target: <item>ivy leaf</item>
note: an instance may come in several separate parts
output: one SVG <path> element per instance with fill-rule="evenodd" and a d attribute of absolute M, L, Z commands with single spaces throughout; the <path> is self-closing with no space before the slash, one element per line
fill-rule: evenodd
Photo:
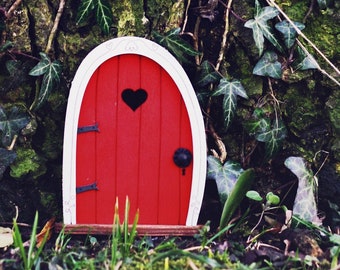
<path fill-rule="evenodd" d="M 168 49 L 179 61 L 184 62 L 190 63 L 190 60 L 187 59 L 187 56 L 196 56 L 200 54 L 200 53 L 193 49 L 191 45 L 182 39 L 179 34 L 180 34 L 180 28 L 176 28 L 170 30 L 163 35 L 162 35 L 155 31 L 152 32 L 153 37 L 157 43 Z"/>
<path fill-rule="evenodd" d="M 277 61 L 278 59 L 278 55 L 274 52 L 269 51 L 265 52 L 261 59 L 258 61 L 253 70 L 253 74 L 261 76 L 268 76 L 273 78 L 280 79 L 281 77 L 282 72 L 281 67 L 281 63 Z"/>
<path fill-rule="evenodd" d="M 0 52 L 4 52 L 13 47 L 13 43 L 11 41 L 7 41 L 1 46 L 0 47 Z M 0 28 L 1 30 L 1 26 Z"/>
<path fill-rule="evenodd" d="M 101 28 L 104 34 L 108 35 L 110 32 L 110 28 L 113 22 L 113 16 L 111 8 L 109 4 L 106 0 L 94 0 L 95 2 L 96 20 Z"/>
<path fill-rule="evenodd" d="M 258 0 L 255 0 L 255 13 L 254 18 L 247 21 L 244 26 L 253 30 L 253 37 L 255 44 L 259 50 L 259 55 L 262 55 L 264 48 L 264 37 L 275 46 L 278 50 L 282 52 L 284 51 L 277 38 L 276 38 L 272 29 L 267 23 L 267 21 L 275 17 L 279 14 L 279 11 L 274 7 L 267 6 L 262 9 Z"/>
<path fill-rule="evenodd" d="M 244 26 L 248 28 L 251 28 L 253 32 L 253 38 L 256 46 L 259 50 L 259 55 L 262 55 L 264 48 L 264 37 L 261 30 L 260 26 L 259 26 L 254 19 L 251 19 L 247 21 Z"/>
<path fill-rule="evenodd" d="M 29 71 L 32 67 L 31 61 L 27 61 L 23 62 L 19 60 L 7 60 L 5 64 L 10 76 L 6 78 L 6 83 L 3 83 L 0 87 L 0 92 L 8 92 L 12 90 L 18 89 L 18 87 L 22 86 L 22 84 L 29 80 L 29 74 L 28 76 Z"/>
<path fill-rule="evenodd" d="M 303 51 L 299 46 L 298 49 L 298 56 L 295 62 L 294 63 L 294 68 L 297 70 L 301 70 L 316 69 L 320 69 L 320 66 L 312 55 Z M 296 61 L 299 64 L 295 64 Z"/>
<path fill-rule="evenodd" d="M 290 48 L 294 45 L 297 35 L 297 33 L 295 29 L 287 20 L 283 20 L 275 25 L 275 28 L 280 32 L 283 34 L 285 45 L 288 47 L 286 48 Z M 296 27 L 301 30 L 305 29 L 305 25 L 301 23 L 297 22 L 293 22 Z"/>
<path fill-rule="evenodd" d="M 41 106 L 48 98 L 52 90 L 60 81 L 60 75 L 62 70 L 62 66 L 60 61 L 56 60 L 52 62 L 45 53 L 40 53 L 41 57 L 41 61 L 34 67 L 32 69 L 29 73 L 32 76 L 38 76 L 43 75 L 41 87 L 38 95 L 32 106 L 35 110 L 41 107 Z"/>
<path fill-rule="evenodd" d="M 216 89 L 212 94 L 212 96 L 215 96 L 224 95 L 223 104 L 223 108 L 224 118 L 225 128 L 229 127 L 236 111 L 237 105 L 237 96 L 240 96 L 246 99 L 248 99 L 248 97 L 240 81 L 236 80 L 229 81 L 225 78 L 222 78 L 219 84 Z"/>
<path fill-rule="evenodd" d="M 2 179 L 3 174 L 8 166 L 14 161 L 16 157 L 16 153 L 12 151 L 2 148 L 0 148 L 0 179 Z"/>
<path fill-rule="evenodd" d="M 286 136 L 287 132 L 286 128 L 281 119 L 277 119 L 268 131 L 263 132 L 259 132 L 259 133 L 255 135 L 256 140 L 260 141 L 265 143 L 265 160 L 270 160 L 278 151 L 281 147 L 282 142 Z"/>
<path fill-rule="evenodd" d="M 0 109 L 0 130 L 2 133 L 2 144 L 6 147 L 10 145 L 13 139 L 14 135 L 15 135 L 23 128 L 28 124 L 30 119 L 27 113 L 19 110 L 16 106 L 13 106 L 8 114 L 7 115 L 5 111 L 1 106 Z"/>
<path fill-rule="evenodd" d="M 317 0 L 317 2 L 319 6 L 320 9 L 322 10 L 327 9 L 327 8 L 330 4 L 331 1 L 329 0 Z"/>
<path fill-rule="evenodd" d="M 286 128 L 283 122 L 280 118 L 276 119 L 272 122 L 270 118 L 265 115 L 262 109 L 258 108 L 253 112 L 253 119 L 249 120 L 243 124 L 244 127 L 250 135 L 254 135 L 256 140 L 265 143 L 265 160 L 269 160 L 271 158 L 277 153 L 281 146 L 282 142 L 286 136 L 287 132 Z"/>
<path fill-rule="evenodd" d="M 311 170 L 307 168 L 306 163 L 304 159 L 300 157 L 288 157 L 284 163 L 286 167 L 290 170 L 297 176 L 298 180 L 298 186 L 293 208 L 293 213 L 298 216 L 304 220 L 315 223 L 319 224 L 321 223 L 317 215 L 316 194 L 317 193 L 315 179 L 313 174 Z"/>
<path fill-rule="evenodd" d="M 200 69 L 201 69 L 197 83 L 196 83 L 198 87 L 203 87 L 211 83 L 215 83 L 219 81 L 221 78 L 221 76 L 209 62 L 209 61 L 206 60 L 201 64 Z"/>
<path fill-rule="evenodd" d="M 246 130 L 249 134 L 250 135 L 254 135 L 258 133 L 264 133 L 269 131 L 270 129 L 270 124 L 271 126 L 270 119 L 268 118 L 261 118 L 257 119 L 254 119 L 246 121 L 243 125 Z"/>
<path fill-rule="evenodd" d="M 105 0 L 82 0 L 78 8 L 76 22 L 78 25 L 83 23 L 87 21 L 91 13 L 95 12 L 95 16 L 96 20 L 104 34 L 108 35 L 110 31 L 110 28 L 113 22 L 113 16 L 110 4 Z"/>
<path fill-rule="evenodd" d="M 216 181 L 218 191 L 221 203 L 224 204 L 231 192 L 234 187 L 236 182 L 238 178 L 244 170 L 242 169 L 240 164 L 232 161 L 228 161 L 223 165 L 219 159 L 215 157 L 210 155 L 207 159 L 208 163 L 207 170 L 207 174 L 208 178 Z"/>
<path fill-rule="evenodd" d="M 89 15 L 94 9 L 94 3 L 92 3 L 96 0 L 82 0 L 78 8 L 77 13 L 76 23 L 79 24 L 83 23 L 84 22 L 88 19 Z"/>
<path fill-rule="evenodd" d="M 40 54 L 41 58 L 41 59 L 38 64 L 34 67 L 33 67 L 29 73 L 29 75 L 34 76 L 39 76 L 44 74 L 48 70 L 51 63 L 49 58 L 48 58 L 46 54 L 41 52 Z"/>

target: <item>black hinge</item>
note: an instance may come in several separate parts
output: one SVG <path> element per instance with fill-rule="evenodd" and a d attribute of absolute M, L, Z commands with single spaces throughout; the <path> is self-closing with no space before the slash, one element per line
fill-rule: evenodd
<path fill-rule="evenodd" d="M 77 187 L 76 188 L 76 194 L 92 190 L 99 190 L 97 186 L 97 183 L 95 182 L 93 183 L 88 185 Z"/>
<path fill-rule="evenodd" d="M 80 133 L 90 132 L 92 131 L 99 132 L 98 123 L 96 123 L 93 125 L 78 127 L 77 133 L 79 134 Z"/>

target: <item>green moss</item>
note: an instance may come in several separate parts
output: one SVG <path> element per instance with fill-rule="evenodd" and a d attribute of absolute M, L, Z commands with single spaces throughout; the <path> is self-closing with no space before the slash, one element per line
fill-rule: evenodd
<path fill-rule="evenodd" d="M 308 0 L 285 0 L 281 1 L 276 1 L 284 12 L 288 15 L 288 17 L 294 21 L 302 22 L 304 18 L 308 11 L 310 5 L 310 1 Z"/>
<path fill-rule="evenodd" d="M 182 24 L 185 10 L 184 1 L 185 0 L 181 0 L 179 1 L 174 3 L 172 7 L 171 8 L 168 20 L 166 26 L 166 31 L 170 30 L 171 29 L 177 28 Z"/>
<path fill-rule="evenodd" d="M 98 26 L 94 26 L 89 33 L 85 35 L 81 35 L 80 33 L 69 33 L 61 32 L 58 36 L 58 41 L 61 55 L 59 59 L 64 63 L 68 63 L 63 66 L 63 71 L 67 74 L 72 78 L 81 61 L 87 54 L 90 51 L 95 47 L 107 39 L 108 38 L 101 35 L 101 31 Z"/>
<path fill-rule="evenodd" d="M 318 119 L 320 119 L 319 114 L 321 113 L 317 108 L 315 104 L 315 100 L 310 96 L 298 90 L 303 88 L 300 84 L 295 84 L 290 86 L 284 98 L 286 102 L 286 106 L 285 111 L 286 117 L 288 117 L 289 121 L 288 125 L 292 133 L 298 137 L 301 137 L 302 133 L 308 129 L 308 127 Z"/>
<path fill-rule="evenodd" d="M 262 78 L 258 76 L 252 75 L 253 66 L 250 62 L 249 59 L 243 50 L 239 48 L 234 48 L 236 49 L 231 50 L 226 57 L 226 61 L 228 61 L 229 65 L 228 70 L 228 74 L 238 80 L 240 80 L 248 95 L 249 96 L 257 95 L 261 95 L 263 91 L 263 85 Z"/>
<path fill-rule="evenodd" d="M 28 1 L 27 6 L 28 11 L 34 20 L 32 26 L 34 26 L 34 40 L 35 44 L 38 48 L 39 51 L 44 51 L 47 44 L 47 41 L 49 37 L 53 24 L 52 12 L 51 12 L 47 1 L 43 0 L 37 0 L 33 1 Z"/>
<path fill-rule="evenodd" d="M 40 203 L 46 212 L 48 212 L 49 216 L 53 216 L 55 217 L 60 215 L 60 210 L 58 207 L 56 195 L 55 193 L 48 192 L 44 191 L 40 191 Z"/>
<path fill-rule="evenodd" d="M 305 34 L 316 46 L 320 50 L 329 58 L 331 59 L 340 54 L 340 36 L 339 23 L 330 17 L 328 16 L 320 15 L 314 17 L 310 20 L 309 20 L 305 30 L 304 31 Z"/>
<path fill-rule="evenodd" d="M 326 103 L 326 107 L 334 132 L 334 139 L 332 140 L 332 144 L 331 148 L 335 158 L 339 161 L 340 161 L 340 93 L 336 90 L 329 98 L 329 99 Z"/>
<path fill-rule="evenodd" d="M 16 49 L 23 52 L 27 52 L 31 51 L 31 42 L 29 34 L 29 26 L 30 24 L 28 16 L 28 11 L 27 9 L 24 5 L 20 4 L 16 11 L 10 19 L 6 21 L 8 32 L 8 39 L 12 41 L 15 45 Z"/>
<path fill-rule="evenodd" d="M 329 115 L 329 118 L 337 135 L 340 136 L 340 93 L 337 91 L 335 91 L 333 95 L 331 95 L 326 103 L 326 107 Z"/>
<path fill-rule="evenodd" d="M 41 149 L 44 154 L 44 156 L 50 160 L 54 160 L 58 158 L 60 156 L 62 149 L 63 142 L 62 138 L 63 136 L 55 122 L 51 119 L 47 117 L 46 117 L 42 123 L 44 132 L 45 132 L 45 135 L 43 139 L 42 147 Z"/>
<path fill-rule="evenodd" d="M 46 169 L 45 164 L 43 161 L 33 149 L 29 148 L 18 148 L 16 151 L 17 157 L 14 163 L 10 165 L 11 171 L 10 170 L 10 175 L 14 178 L 18 179 L 28 174 L 29 174 L 34 178 L 36 178 L 45 173 L 46 173 Z"/>
<path fill-rule="evenodd" d="M 125 36 L 129 35 L 140 36 L 144 35 L 146 22 L 144 15 L 144 11 L 143 7 L 144 3 L 140 0 L 124 0 L 116 2 L 112 7 L 114 16 L 114 23 L 117 30 L 117 36 Z"/>
<path fill-rule="evenodd" d="M 151 28 L 157 31 L 161 31 L 166 29 L 168 27 L 167 23 L 169 22 L 169 18 L 172 16 L 171 13 L 173 6 L 177 1 L 173 0 L 148 0 L 145 12 L 145 16 L 147 17 L 151 24 Z M 178 10 L 174 12 L 178 13 Z"/>

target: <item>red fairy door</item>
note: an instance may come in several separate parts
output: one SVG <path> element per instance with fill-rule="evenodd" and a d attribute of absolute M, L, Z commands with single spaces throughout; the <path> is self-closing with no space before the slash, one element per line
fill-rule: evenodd
<path fill-rule="evenodd" d="M 188 110 L 192 113 L 190 102 L 197 104 L 192 95 L 188 95 L 186 103 L 180 89 L 181 79 L 174 79 L 159 63 L 142 53 L 124 53 L 107 56 L 96 67 L 87 80 L 86 86 L 82 81 L 83 90 L 77 90 L 79 94 L 70 93 L 66 122 L 72 118 L 73 124 L 77 123 L 77 133 L 70 142 L 64 143 L 64 175 L 69 171 L 76 177 L 76 183 L 66 185 L 64 176 L 64 223 L 112 224 L 116 197 L 119 202 L 120 218 L 124 218 L 124 209 L 126 196 L 130 201 L 130 223 L 139 209 L 139 224 L 194 225 L 197 219 L 204 189 L 203 172 L 196 164 L 202 159 L 198 156 L 205 152 L 205 142 L 195 139 L 194 133 L 204 133 L 203 125 L 199 117 L 190 117 Z M 79 118 L 70 116 L 72 98 L 76 99 L 74 107 L 79 107 Z M 137 50 L 135 46 L 128 43 L 126 51 Z M 67 138 L 67 130 L 71 125 L 65 124 L 65 141 Z M 130 38 L 138 43 L 142 39 Z M 66 158 L 68 151 L 72 158 Z M 205 162 L 201 160 L 203 171 Z M 203 129 L 198 131 L 197 126 Z M 201 179 L 199 183 L 195 178 Z M 192 220 L 188 221 L 192 214 Z"/>

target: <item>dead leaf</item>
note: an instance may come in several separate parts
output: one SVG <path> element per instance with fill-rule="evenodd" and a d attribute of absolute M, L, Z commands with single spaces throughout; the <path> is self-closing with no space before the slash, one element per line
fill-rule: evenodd
<path fill-rule="evenodd" d="M 13 245 L 13 238 L 12 229 L 10 228 L 0 227 L 0 248 L 2 248 L 10 246 L 12 243 Z"/>
<path fill-rule="evenodd" d="M 36 246 L 39 248 L 43 243 L 46 236 L 46 241 L 48 241 L 50 239 L 52 232 L 51 232 L 54 226 L 55 218 L 53 217 L 48 221 L 40 232 L 36 237 L 37 238 L 37 242 Z"/>

